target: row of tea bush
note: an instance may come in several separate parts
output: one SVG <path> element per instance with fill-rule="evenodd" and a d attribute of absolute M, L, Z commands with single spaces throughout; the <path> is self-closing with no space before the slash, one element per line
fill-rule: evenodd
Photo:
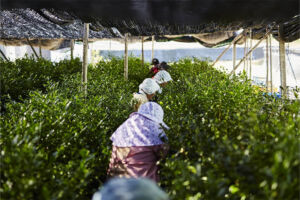
<path fill-rule="evenodd" d="M 299 147 L 300 105 L 299 100 L 276 99 L 264 95 L 252 86 L 246 76 L 242 75 L 232 77 L 211 67 L 208 62 L 195 59 L 181 60 L 172 64 L 171 74 L 174 81 L 168 85 L 158 97 L 158 102 L 165 111 L 165 121 L 171 128 L 167 133 L 170 145 L 170 152 L 166 159 L 160 162 L 161 187 L 169 194 L 172 199 L 297 199 L 299 194 L 299 168 L 300 162 Z M 132 111 L 129 103 L 133 92 L 137 91 L 139 83 L 147 76 L 148 68 L 140 66 L 141 61 L 136 58 L 129 58 L 129 81 L 123 80 L 123 60 L 112 57 L 110 61 L 101 61 L 95 66 L 89 66 L 88 79 L 88 96 L 84 96 L 81 90 L 81 61 L 63 61 L 65 67 L 60 71 L 58 80 L 49 72 L 41 82 L 35 83 L 35 87 L 28 89 L 26 94 L 5 92 L 12 97 L 18 98 L 22 95 L 22 102 L 10 101 L 6 102 L 6 112 L 1 115 L 0 129 L 1 133 L 0 143 L 1 147 L 1 181 L 0 196 L 5 199 L 90 199 L 92 194 L 106 181 L 106 172 L 111 149 L 110 136 Z M 17 84 L 6 84 L 12 82 L 16 73 L 20 73 L 17 79 L 19 84 L 24 79 L 31 80 L 36 70 L 49 68 L 41 65 L 47 61 L 24 59 L 17 62 L 27 64 L 4 63 L 11 66 L 11 73 L 6 73 L 4 77 L 5 87 L 22 87 Z M 23 67 L 30 69 L 28 74 L 24 73 Z M 78 72 L 64 68 L 75 68 Z M 54 62 L 51 66 L 58 66 Z"/>

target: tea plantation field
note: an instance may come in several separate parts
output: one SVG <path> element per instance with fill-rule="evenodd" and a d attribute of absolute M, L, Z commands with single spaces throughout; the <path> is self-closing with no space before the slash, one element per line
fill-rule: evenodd
<path fill-rule="evenodd" d="M 174 81 L 163 89 L 163 93 L 158 95 L 159 103 L 165 111 L 165 122 L 172 128 L 166 132 L 169 138 L 170 151 L 166 159 L 160 162 L 161 187 L 175 200 L 212 199 L 250 200 L 265 199 L 299 199 L 300 153 L 300 100 L 275 99 L 255 89 L 244 75 L 230 77 L 225 73 L 212 68 L 207 62 L 195 59 L 184 59 L 172 65 L 170 72 Z M 88 66 L 88 96 L 84 97 L 81 91 L 81 62 L 77 59 L 53 63 L 40 59 L 25 58 L 12 62 L 0 61 L 1 69 L 1 91 L 0 140 L 1 152 L 0 173 L 1 177 L 0 195 L 2 199 L 91 199 L 92 194 L 105 182 L 111 148 L 110 136 L 132 111 L 129 103 L 133 92 L 138 91 L 138 86 L 147 75 L 149 69 L 141 67 L 139 58 L 129 58 L 129 81 L 123 80 L 123 59 L 113 58 L 109 61 L 101 61 L 95 66 Z"/>

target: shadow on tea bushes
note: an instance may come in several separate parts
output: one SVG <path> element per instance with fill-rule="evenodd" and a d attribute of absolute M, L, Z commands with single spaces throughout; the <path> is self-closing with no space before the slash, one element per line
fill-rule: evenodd
<path fill-rule="evenodd" d="M 299 176 L 299 140 L 299 101 L 291 102 L 287 100 L 275 100 L 268 97 L 264 97 L 262 93 L 255 90 L 245 76 L 238 76 L 230 77 L 224 73 L 211 68 L 207 63 L 196 59 L 186 59 L 174 64 L 172 71 L 174 82 L 168 86 L 160 100 L 165 112 L 165 121 L 172 128 L 168 133 L 172 153 L 162 165 L 161 175 L 162 179 L 161 184 L 169 193 L 173 199 L 296 199 L 299 193 L 299 179 L 295 178 Z"/>
<path fill-rule="evenodd" d="M 244 75 L 231 77 L 222 72 L 215 70 L 205 61 L 194 59 L 185 59 L 173 64 L 170 72 L 174 81 L 166 86 L 158 99 L 165 112 L 165 122 L 172 128 L 167 132 L 171 149 L 167 158 L 160 163 L 161 186 L 169 193 L 171 199 L 295 199 L 299 193 L 299 131 L 299 101 L 292 102 L 288 100 L 266 97 L 252 86 Z M 89 66 L 88 85 L 88 95 L 84 97 L 81 91 L 81 73 L 73 73 L 62 76 L 59 82 L 47 80 L 44 91 L 32 91 L 24 102 L 18 103 L 12 101 L 7 104 L 7 112 L 0 116 L 1 174 L 1 183 L 0 196 L 6 199 L 88 199 L 106 179 L 106 172 L 111 150 L 110 136 L 123 121 L 127 119 L 132 110 L 129 104 L 133 92 L 137 92 L 139 84 L 147 75 L 149 69 L 141 67 L 139 58 L 129 58 L 129 80 L 124 82 L 123 71 L 123 60 L 112 57 L 112 61 L 101 61 L 95 67 Z"/>
<path fill-rule="evenodd" d="M 137 90 L 137 80 L 126 82 L 120 72 L 123 67 L 117 59 L 114 71 L 110 62 L 100 63 L 98 67 L 89 69 L 88 97 L 83 96 L 81 89 L 81 74 L 67 75 L 62 77 L 62 82 L 47 82 L 44 92 L 38 91 L 30 92 L 28 98 L 22 103 L 11 102 L 7 103 L 7 112 L 1 116 L 1 144 L 2 148 L 1 161 L 1 184 L 4 188 L 0 191 L 3 198 L 14 199 L 88 199 L 106 179 L 106 173 L 111 147 L 109 137 L 115 130 L 129 115 L 132 110 L 129 104 L 133 92 Z M 135 65 L 136 72 L 142 72 Z M 137 66 L 137 59 L 129 59 L 135 61 Z"/>

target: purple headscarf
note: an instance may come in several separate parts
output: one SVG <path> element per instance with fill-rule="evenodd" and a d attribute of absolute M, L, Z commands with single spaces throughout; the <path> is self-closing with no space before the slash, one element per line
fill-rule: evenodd
<path fill-rule="evenodd" d="M 121 147 L 144 146 L 150 146 L 163 144 L 162 138 L 168 139 L 164 131 L 161 126 L 162 124 L 166 128 L 168 128 L 163 121 L 163 111 L 160 105 L 156 103 L 152 102 L 148 102 L 141 105 L 138 111 L 130 115 L 130 116 L 113 134 L 110 139 L 112 140 L 114 146 Z"/>

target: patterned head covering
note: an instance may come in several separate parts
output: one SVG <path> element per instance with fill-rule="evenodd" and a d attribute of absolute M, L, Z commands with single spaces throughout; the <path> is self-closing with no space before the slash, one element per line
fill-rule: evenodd
<path fill-rule="evenodd" d="M 109 181 L 102 187 L 100 191 L 96 192 L 93 196 L 92 200 L 148 200 L 168 200 L 168 195 L 163 191 L 152 181 L 148 179 L 144 178 L 137 178 L 139 179 L 131 178 L 114 178 Z"/>
<path fill-rule="evenodd" d="M 158 122 L 156 123 L 163 125 L 166 129 L 170 129 L 169 128 L 163 121 L 164 112 L 161 106 L 158 104 L 154 102 L 149 102 L 144 104 L 140 107 L 138 111 L 138 113 L 144 116 L 153 121 Z"/>
<path fill-rule="evenodd" d="M 113 134 L 110 139 L 112 140 L 114 146 L 121 147 L 146 146 L 152 146 L 157 145 L 164 144 L 163 139 L 167 140 L 167 136 L 161 126 L 162 125 L 167 128 L 169 127 L 163 122 L 163 111 L 160 105 L 154 102 L 148 102 L 141 105 L 138 111 L 132 114 Z"/>
<path fill-rule="evenodd" d="M 151 78 L 147 78 L 139 85 L 139 89 L 141 93 L 152 94 L 153 94 L 160 90 L 160 86 L 152 79 Z"/>
<path fill-rule="evenodd" d="M 166 82 L 172 81 L 172 79 L 170 75 L 167 71 L 163 70 L 162 70 L 157 73 L 156 74 L 156 75 L 152 78 L 159 84 Z"/>

